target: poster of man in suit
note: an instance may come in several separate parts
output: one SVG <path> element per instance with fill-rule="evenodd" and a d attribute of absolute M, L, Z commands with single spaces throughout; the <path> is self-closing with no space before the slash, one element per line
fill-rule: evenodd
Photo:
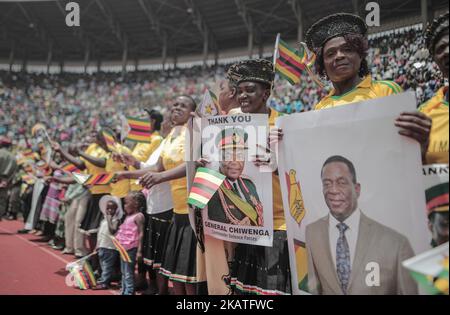
<path fill-rule="evenodd" d="M 308 254 L 308 285 L 311 293 L 322 294 L 347 294 L 376 293 L 374 289 L 367 290 L 365 272 L 356 269 L 374 262 L 389 268 L 388 272 L 380 272 L 380 280 L 383 284 L 382 293 L 393 294 L 417 294 L 417 286 L 406 269 L 402 267 L 401 262 L 414 256 L 409 240 L 404 236 L 390 228 L 368 217 L 358 205 L 358 201 L 361 190 L 361 185 L 358 181 L 354 163 L 342 156 L 337 155 L 329 157 L 324 163 L 321 172 L 322 189 L 325 202 L 329 210 L 329 214 L 306 226 L 306 246 Z M 329 253 L 324 248 L 331 248 Z M 331 254 L 331 261 L 327 255 Z M 328 234 L 328 238 L 322 236 Z M 333 277 L 336 272 L 337 278 Z"/>
<path fill-rule="evenodd" d="M 418 287 L 408 272 L 402 265 L 402 261 L 428 250 L 430 246 L 430 233 L 428 229 L 422 178 L 422 170 L 420 148 L 418 144 L 399 134 L 393 122 L 402 111 L 414 110 L 415 98 L 412 93 L 403 94 L 346 105 L 328 110 L 314 111 L 278 118 L 277 123 L 284 135 L 279 144 L 278 172 L 285 181 L 281 183 L 287 228 L 293 288 L 293 294 L 364 295 L 418 294 Z"/>

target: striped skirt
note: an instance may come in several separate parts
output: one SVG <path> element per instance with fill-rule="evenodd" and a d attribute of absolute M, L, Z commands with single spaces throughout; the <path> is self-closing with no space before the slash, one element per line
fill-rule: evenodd
<path fill-rule="evenodd" d="M 60 207 L 61 203 L 59 199 L 55 199 L 47 195 L 44 202 L 40 216 L 40 220 L 46 222 L 53 223 L 51 224 L 56 224 L 58 221 L 60 214 Z"/>

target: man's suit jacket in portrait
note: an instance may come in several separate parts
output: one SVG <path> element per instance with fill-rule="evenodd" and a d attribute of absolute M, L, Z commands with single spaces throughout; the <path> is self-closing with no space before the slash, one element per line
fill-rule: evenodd
<path fill-rule="evenodd" d="M 407 238 L 395 231 L 369 218 L 361 212 L 358 236 L 349 282 L 346 294 L 351 295 L 381 295 L 418 294 L 417 286 L 407 270 L 402 265 L 403 261 L 415 255 Z M 329 227 L 329 215 L 309 224 L 306 228 L 306 246 L 308 254 L 308 284 L 310 292 L 314 294 L 333 295 L 343 295 L 330 248 Z M 379 265 L 379 286 L 370 286 L 366 285 L 366 279 L 374 269 L 370 269 L 372 261 Z"/>

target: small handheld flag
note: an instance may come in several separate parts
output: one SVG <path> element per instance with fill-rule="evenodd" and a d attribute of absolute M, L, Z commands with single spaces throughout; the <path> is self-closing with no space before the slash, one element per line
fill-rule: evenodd
<path fill-rule="evenodd" d="M 313 81 L 321 88 L 325 87 L 324 86 L 323 82 L 319 79 L 317 75 L 311 70 L 314 65 L 316 61 L 316 54 L 310 51 L 307 46 L 306 43 L 302 42 L 300 44 L 300 48 L 299 53 L 302 58 L 302 64 L 305 65 L 305 69 L 308 74 Z"/>
<path fill-rule="evenodd" d="M 51 140 L 47 132 L 46 126 L 45 125 L 41 123 L 36 123 L 32 128 L 32 135 L 33 137 L 40 136 L 42 135 L 48 142 L 50 145 L 51 141 Z"/>
<path fill-rule="evenodd" d="M 115 174 L 109 174 L 105 173 L 103 174 L 91 175 L 91 177 L 87 180 L 85 184 L 88 185 L 105 185 L 109 184 L 112 181 L 115 176 Z"/>
<path fill-rule="evenodd" d="M 404 267 L 410 270 L 412 276 L 419 284 L 423 288 L 430 294 L 449 294 L 449 244 L 448 242 L 444 244 L 425 252 L 407 260 L 402 262 Z"/>
<path fill-rule="evenodd" d="M 35 124 L 32 128 L 31 133 L 32 131 L 32 136 L 35 137 L 38 133 L 40 130 L 44 131 L 46 130 L 46 126 L 45 125 L 41 123 L 39 123 Z"/>
<path fill-rule="evenodd" d="M 274 64 L 275 72 L 290 83 L 292 85 L 298 84 L 300 80 L 303 71 L 306 71 L 313 81 L 321 87 L 323 87 L 323 84 L 312 71 L 311 68 L 314 64 L 317 56 L 307 48 L 306 44 L 300 42 L 300 48 L 298 51 L 290 46 L 280 38 L 280 34 L 277 34 L 274 56 Z"/>
<path fill-rule="evenodd" d="M 116 174 L 109 174 L 105 173 L 93 175 L 77 173 L 72 173 L 72 175 L 77 182 L 82 185 L 108 185 L 114 179 L 115 175 Z"/>
<path fill-rule="evenodd" d="M 151 130 L 151 124 L 149 120 L 147 119 L 142 119 L 134 117 L 127 117 L 126 119 L 129 127 L 128 132 L 126 139 L 130 140 L 131 141 L 145 143 L 150 143 L 150 138 L 152 133 Z"/>
<path fill-rule="evenodd" d="M 70 263 L 66 265 L 66 268 L 72 276 L 74 280 L 76 286 L 81 289 L 84 290 L 95 287 L 96 285 L 96 280 L 91 266 L 88 260 L 91 256 L 98 253 L 94 252 L 93 253 L 78 260 Z"/>
<path fill-rule="evenodd" d="M 122 114 L 119 116 L 121 123 L 121 133 L 120 135 L 122 143 L 124 141 L 125 141 L 130 130 L 130 128 L 128 124 L 127 118 L 123 115 Z"/>
<path fill-rule="evenodd" d="M 64 171 L 70 173 L 79 173 L 82 171 L 78 169 L 74 164 L 70 163 L 67 164 L 62 167 L 63 172 Z"/>
<path fill-rule="evenodd" d="M 280 38 L 280 34 L 277 34 L 276 44 L 275 45 L 274 62 L 275 70 L 280 76 L 286 80 L 292 85 L 294 85 L 300 82 L 301 71 L 304 69 L 304 65 L 301 62 L 302 60 L 297 51 L 289 46 L 289 45 Z"/>
<path fill-rule="evenodd" d="M 90 177 L 92 175 L 87 174 L 77 173 L 71 173 L 73 177 L 78 183 L 82 185 L 86 183 L 86 182 Z"/>
<path fill-rule="evenodd" d="M 110 236 L 114 245 L 119 252 L 121 258 L 124 262 L 131 263 L 131 259 L 128 254 L 126 250 L 123 246 L 114 236 Z"/>
<path fill-rule="evenodd" d="M 49 164 L 52 158 L 53 152 L 51 145 L 51 140 L 47 132 L 46 127 L 45 125 L 41 123 L 36 123 L 32 128 L 32 136 L 42 140 L 42 145 L 41 154 L 43 155 L 43 159 L 45 160 L 47 164 Z"/>
<path fill-rule="evenodd" d="M 301 64 L 308 68 L 310 68 L 315 65 L 314 64 L 316 59 L 316 55 L 308 49 L 306 43 L 302 42 L 300 44 L 300 48 L 298 53 L 301 59 Z"/>
<path fill-rule="evenodd" d="M 201 103 L 198 107 L 196 111 L 199 116 L 202 117 L 215 116 L 220 114 L 221 112 L 217 96 L 209 89 L 205 91 L 202 102 Z"/>
<path fill-rule="evenodd" d="M 193 184 L 188 198 L 188 203 L 198 208 L 203 209 L 207 205 L 209 201 L 218 189 L 225 179 L 224 175 L 216 171 L 206 168 L 198 168 L 194 178 Z"/>
<path fill-rule="evenodd" d="M 112 134 L 106 131 L 103 131 L 102 133 L 105 140 L 107 146 L 110 151 L 115 152 L 116 152 L 116 143 L 114 138 Z"/>

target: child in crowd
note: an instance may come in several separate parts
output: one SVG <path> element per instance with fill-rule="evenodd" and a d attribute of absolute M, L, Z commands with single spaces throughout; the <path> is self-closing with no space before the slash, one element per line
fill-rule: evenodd
<path fill-rule="evenodd" d="M 145 217 L 143 213 L 146 213 L 146 199 L 143 193 L 139 191 L 131 191 L 125 198 L 125 211 L 126 217 L 119 229 L 116 235 L 116 238 L 127 252 L 130 258 L 131 262 L 127 262 L 121 259 L 122 284 L 121 295 L 132 295 L 135 293 L 134 274 L 136 262 L 142 260 L 142 255 Z"/>
<path fill-rule="evenodd" d="M 109 195 L 105 195 L 100 199 L 99 206 L 104 217 L 100 224 L 97 241 L 97 250 L 102 272 L 101 276 L 95 288 L 96 290 L 107 289 L 109 288 L 113 274 L 115 265 L 119 256 L 119 254 L 112 241 L 112 237 L 119 227 L 120 221 L 123 215 L 123 212 L 120 199 Z"/>

